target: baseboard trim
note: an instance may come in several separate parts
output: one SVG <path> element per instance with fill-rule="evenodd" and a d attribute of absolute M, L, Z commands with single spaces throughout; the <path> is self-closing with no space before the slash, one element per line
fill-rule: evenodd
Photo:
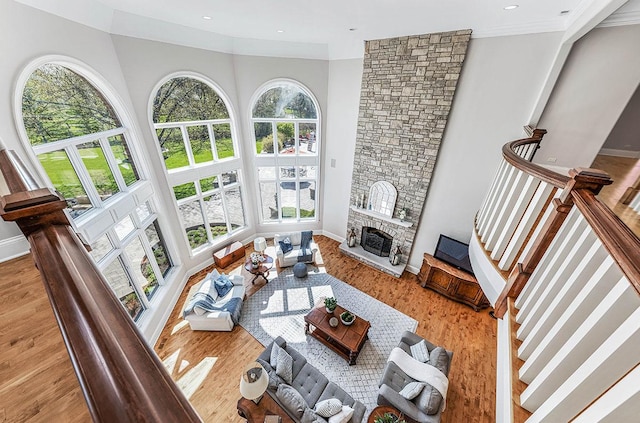
<path fill-rule="evenodd" d="M 332 233 L 332 232 L 321 230 L 320 233 L 322 235 L 341 243 L 341 242 L 345 241 L 345 238 Z"/>
<path fill-rule="evenodd" d="M 0 263 L 28 254 L 30 251 L 30 247 L 29 243 L 25 237 L 21 235 L 12 237 L 0 241 Z"/>
<path fill-rule="evenodd" d="M 640 151 L 635 151 L 623 150 L 603 148 L 598 153 L 599 155 L 614 156 L 619 157 L 636 158 L 640 158 Z"/>

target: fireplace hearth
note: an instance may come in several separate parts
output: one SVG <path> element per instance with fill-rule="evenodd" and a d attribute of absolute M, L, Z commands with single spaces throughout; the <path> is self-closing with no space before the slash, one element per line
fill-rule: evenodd
<path fill-rule="evenodd" d="M 390 235 L 378 229 L 370 227 L 363 227 L 361 234 L 361 245 L 364 249 L 364 250 L 381 257 L 388 257 L 391 250 L 393 239 Z"/>

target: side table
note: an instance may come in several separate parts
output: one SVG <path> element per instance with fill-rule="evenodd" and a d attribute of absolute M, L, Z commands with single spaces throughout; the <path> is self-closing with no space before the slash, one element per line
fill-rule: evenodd
<path fill-rule="evenodd" d="M 386 413 L 391 413 L 397 416 L 401 416 L 401 412 L 395 408 L 391 406 L 385 405 L 379 405 L 373 409 L 367 420 L 367 423 L 374 423 L 376 417 L 382 417 Z M 401 417 L 408 422 L 412 421 L 403 416 Z"/>
<path fill-rule="evenodd" d="M 251 282 L 255 285 L 255 281 L 258 277 L 262 277 L 268 284 L 268 276 L 270 271 L 273 266 L 273 258 L 265 254 L 263 254 L 264 259 L 258 267 L 254 268 L 252 263 L 250 257 L 245 261 L 245 269 L 254 276 Z"/>
<path fill-rule="evenodd" d="M 257 404 L 251 400 L 243 398 L 239 398 L 237 405 L 238 414 L 242 417 L 246 419 L 248 423 L 264 423 L 265 417 L 268 416 L 280 416 L 282 423 L 295 423 L 289 416 L 271 397 L 268 393 L 265 393 L 259 403 Z"/>

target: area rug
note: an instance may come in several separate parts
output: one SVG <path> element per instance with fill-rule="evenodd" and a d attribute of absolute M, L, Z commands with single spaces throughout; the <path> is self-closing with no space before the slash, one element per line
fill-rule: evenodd
<path fill-rule="evenodd" d="M 355 399 L 361 401 L 370 412 L 376 405 L 378 384 L 390 352 L 398 344 L 402 331 L 416 331 L 417 321 L 326 273 L 311 273 L 305 278 L 296 278 L 289 267 L 244 302 L 240 324 L 265 347 L 277 336 L 281 336 L 329 379 L 339 385 Z M 349 366 L 347 361 L 313 338 L 304 334 L 304 317 L 320 298 L 334 296 L 340 305 L 370 322 L 369 339 L 365 344 L 354 366 Z"/>

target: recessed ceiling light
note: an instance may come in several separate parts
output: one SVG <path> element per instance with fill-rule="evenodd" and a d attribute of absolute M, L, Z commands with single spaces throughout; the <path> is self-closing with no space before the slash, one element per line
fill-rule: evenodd
<path fill-rule="evenodd" d="M 357 28 L 353 27 L 355 28 L 349 28 L 349 31 L 353 31 L 352 32 L 357 30 Z"/>
<path fill-rule="evenodd" d="M 504 7 L 504 10 L 513 10 L 519 7 L 519 5 L 511 5 Z"/>
<path fill-rule="evenodd" d="M 277 33 L 284 33 L 285 31 L 281 29 L 276 30 Z"/>
<path fill-rule="evenodd" d="M 565 15 L 570 13 L 570 10 L 562 10 L 560 13 L 560 15 Z"/>
<path fill-rule="evenodd" d="M 202 18 L 206 20 L 210 20 L 213 18 L 210 16 L 203 16 Z"/>

